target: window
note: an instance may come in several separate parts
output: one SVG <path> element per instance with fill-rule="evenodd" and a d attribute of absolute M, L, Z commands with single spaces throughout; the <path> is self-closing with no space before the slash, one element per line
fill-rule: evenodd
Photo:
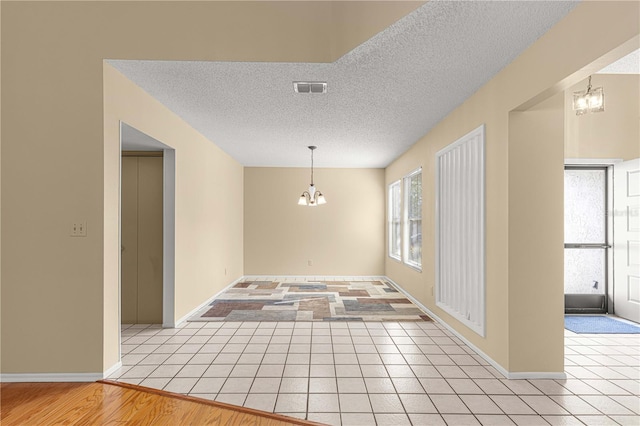
<path fill-rule="evenodd" d="M 389 256 L 401 261 L 401 188 L 400 181 L 397 181 L 389 185 L 388 204 L 388 242 L 389 246 L 388 248 Z"/>
<path fill-rule="evenodd" d="M 404 239 L 404 262 L 413 267 L 420 269 L 422 258 L 422 228 L 421 224 L 422 220 L 422 170 L 420 168 L 407 175 L 404 179 Z"/>
<path fill-rule="evenodd" d="M 400 180 L 389 184 L 388 201 L 388 250 L 389 256 L 421 271 L 422 254 L 422 169 L 418 168 Z"/>

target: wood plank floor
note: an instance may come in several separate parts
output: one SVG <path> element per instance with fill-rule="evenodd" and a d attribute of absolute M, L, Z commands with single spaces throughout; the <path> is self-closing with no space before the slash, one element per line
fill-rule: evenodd
<path fill-rule="evenodd" d="M 278 426 L 301 425 L 319 425 L 315 423 L 217 402 L 199 399 L 143 387 L 107 381 L 91 383 L 0 383 L 0 423 L 4 426 L 19 425 L 119 425 L 241 425 Z"/>

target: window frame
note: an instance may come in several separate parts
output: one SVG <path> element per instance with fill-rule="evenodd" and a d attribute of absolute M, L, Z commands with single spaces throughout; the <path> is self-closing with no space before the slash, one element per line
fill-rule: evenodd
<path fill-rule="evenodd" d="M 423 246 L 422 241 L 422 197 L 423 193 L 422 188 L 422 166 L 403 176 L 403 194 L 402 199 L 403 203 L 402 210 L 403 214 L 402 233 L 402 259 L 404 264 L 418 271 L 422 272 L 422 250 Z M 419 221 L 420 249 L 420 254 L 418 262 L 410 258 L 411 224 L 412 221 Z M 411 185 L 412 180 L 417 178 L 420 184 L 419 197 L 418 214 L 410 218 L 408 213 L 411 209 L 410 202 L 412 190 Z"/>
<path fill-rule="evenodd" d="M 402 223 L 402 191 L 401 178 L 388 185 L 388 207 L 387 211 L 388 217 L 388 242 L 387 249 L 389 257 L 398 261 L 402 261 L 403 242 L 402 238 L 403 234 L 402 229 L 403 224 Z M 393 247 L 394 239 L 394 232 L 397 228 L 399 234 L 395 237 L 399 242 L 399 248 L 397 254 L 395 252 Z M 394 207 L 398 205 L 397 218 L 394 214 Z M 397 188 L 397 204 L 395 203 L 394 192 Z M 394 225 L 400 225 L 396 228 Z"/>

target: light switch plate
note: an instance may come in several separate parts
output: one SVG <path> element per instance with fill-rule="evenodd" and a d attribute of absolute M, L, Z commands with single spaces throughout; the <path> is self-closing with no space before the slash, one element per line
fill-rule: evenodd
<path fill-rule="evenodd" d="M 77 221 L 72 223 L 70 236 L 75 237 L 86 237 L 87 235 L 87 223 L 83 221 Z"/>

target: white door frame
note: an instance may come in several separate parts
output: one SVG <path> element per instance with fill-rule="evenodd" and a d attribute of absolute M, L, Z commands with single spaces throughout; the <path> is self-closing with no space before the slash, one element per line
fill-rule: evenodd
<path fill-rule="evenodd" d="M 176 183 L 175 149 L 163 149 L 163 158 L 163 324 L 163 328 L 175 328 L 175 207 L 176 193 L 175 195 Z"/>
<path fill-rule="evenodd" d="M 623 318 L 636 322 L 640 322 L 640 306 L 637 300 L 630 301 L 630 277 L 638 278 L 640 274 L 640 268 L 637 257 L 631 256 L 631 247 L 629 243 L 633 242 L 637 244 L 640 232 L 636 229 L 630 229 L 630 217 L 633 213 L 628 208 L 632 206 L 638 208 L 638 193 L 630 194 L 630 187 L 629 172 L 637 174 L 640 167 L 640 159 L 636 158 L 617 164 L 614 168 L 614 184 L 617 189 L 615 196 L 612 215 L 615 219 L 615 229 L 614 250 L 616 274 L 614 279 L 617 283 L 614 295 L 614 313 Z"/>

